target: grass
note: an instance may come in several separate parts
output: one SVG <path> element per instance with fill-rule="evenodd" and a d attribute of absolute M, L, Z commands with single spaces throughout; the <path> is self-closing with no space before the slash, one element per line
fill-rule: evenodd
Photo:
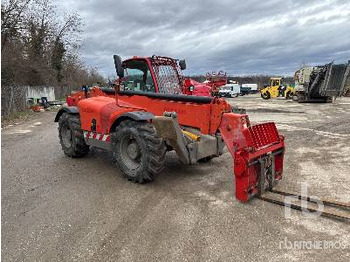
<path fill-rule="evenodd" d="M 13 124 L 17 122 L 22 122 L 26 120 L 31 116 L 35 114 L 36 113 L 30 110 L 27 110 L 25 111 L 16 112 L 4 117 L 1 117 L 1 128 L 8 126 L 8 125 Z"/>

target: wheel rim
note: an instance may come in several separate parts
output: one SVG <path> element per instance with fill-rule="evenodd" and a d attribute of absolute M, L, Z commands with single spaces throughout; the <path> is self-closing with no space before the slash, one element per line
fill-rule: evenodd
<path fill-rule="evenodd" d="M 121 142 L 121 151 L 120 156 L 125 164 L 127 165 L 129 169 L 137 169 L 141 164 L 142 153 L 141 148 L 138 142 L 134 137 L 130 136 L 126 136 Z"/>
<path fill-rule="evenodd" d="M 61 135 L 62 141 L 63 143 L 66 148 L 70 148 L 72 145 L 72 131 L 68 125 L 66 124 L 64 124 L 61 129 Z"/>

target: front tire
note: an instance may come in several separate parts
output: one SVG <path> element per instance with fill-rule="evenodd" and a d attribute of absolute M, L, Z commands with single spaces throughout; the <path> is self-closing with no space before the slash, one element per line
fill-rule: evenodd
<path fill-rule="evenodd" d="M 265 93 L 261 93 L 261 97 L 266 100 L 270 99 L 271 97 L 270 93 L 267 91 Z"/>
<path fill-rule="evenodd" d="M 164 140 L 158 137 L 157 136 L 155 128 L 151 124 L 143 122 L 138 122 L 130 120 L 125 120 L 116 128 L 116 132 L 112 136 L 112 145 L 116 163 L 125 177 L 133 182 L 142 183 L 152 181 L 156 175 L 162 172 L 165 166 L 165 157 L 167 150 Z"/>
<path fill-rule="evenodd" d="M 85 156 L 89 151 L 89 146 L 85 142 L 83 132 L 80 127 L 80 120 L 79 115 L 63 113 L 59 120 L 59 124 L 58 128 L 59 132 L 59 138 L 62 149 L 67 156 L 74 158 L 79 158 Z"/>

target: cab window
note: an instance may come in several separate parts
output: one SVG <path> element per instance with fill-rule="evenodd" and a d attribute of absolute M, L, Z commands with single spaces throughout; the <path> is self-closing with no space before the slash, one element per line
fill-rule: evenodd
<path fill-rule="evenodd" d="M 135 60 L 131 61 L 126 61 L 124 65 L 124 77 L 121 84 L 121 90 L 127 91 L 150 92 L 156 92 L 154 82 L 146 61 L 140 60 Z"/>
<path fill-rule="evenodd" d="M 279 80 L 272 80 L 272 86 L 279 86 L 280 84 Z"/>

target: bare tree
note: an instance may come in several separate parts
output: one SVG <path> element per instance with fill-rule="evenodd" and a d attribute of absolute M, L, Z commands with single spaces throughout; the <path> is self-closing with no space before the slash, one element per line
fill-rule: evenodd
<path fill-rule="evenodd" d="M 76 47 L 81 38 L 77 35 L 83 31 L 81 29 L 82 21 L 81 17 L 76 13 L 72 13 L 65 17 L 64 21 L 56 23 L 56 30 L 55 39 L 53 44 L 51 62 L 52 68 L 56 70 L 57 74 L 57 82 L 61 82 L 64 76 L 62 74 L 64 56 L 67 50 L 67 46 L 72 46 Z"/>
<path fill-rule="evenodd" d="M 27 9 L 29 5 L 32 0 L 4 0 L 1 5 L 1 27 L 2 43 L 1 50 L 3 50 L 9 39 L 17 36 L 18 37 L 22 28 L 23 19 L 24 17 L 24 13 Z"/>
<path fill-rule="evenodd" d="M 61 85 L 68 86 L 70 89 L 77 85 L 88 84 L 99 82 L 105 82 L 102 76 L 94 69 L 87 68 L 81 60 L 79 53 L 83 21 L 77 12 L 65 13 L 55 5 L 55 0 L 4 0 L 1 5 L 1 20 L 2 48 L 1 52 L 2 64 L 1 72 L 2 74 L 2 85 L 10 87 L 16 85 Z M 13 96 L 12 88 L 7 88 L 12 95 L 6 99 L 12 100 Z"/>

